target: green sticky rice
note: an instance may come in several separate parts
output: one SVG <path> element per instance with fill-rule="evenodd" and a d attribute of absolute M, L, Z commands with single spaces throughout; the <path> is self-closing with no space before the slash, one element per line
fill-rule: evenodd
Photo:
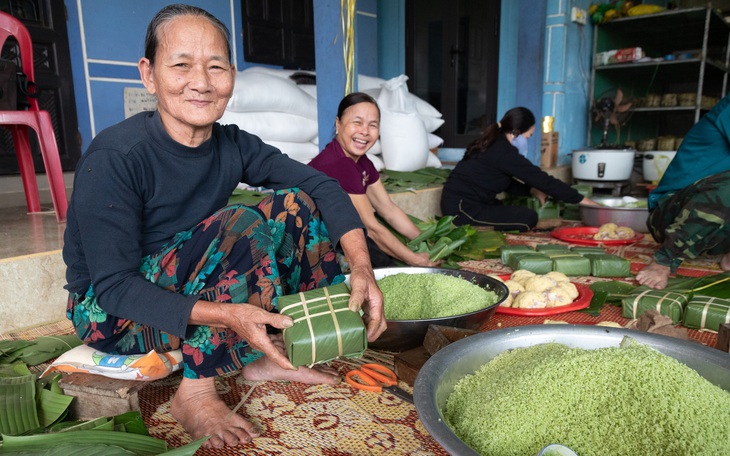
<path fill-rule="evenodd" d="M 415 320 L 435 318 L 459 315 L 482 309 L 497 303 L 498 299 L 497 294 L 461 278 L 442 274 L 416 273 L 414 274 L 398 273 L 378 279 L 378 285 L 384 295 L 384 312 L 387 320 Z"/>
<path fill-rule="evenodd" d="M 459 438 L 480 454 L 493 456 L 512 455 L 536 455 L 546 444 L 557 443 L 567 446 L 581 456 L 602 455 L 730 455 L 730 393 L 712 384 L 689 367 L 647 346 L 632 341 L 621 346 L 588 350 L 550 343 L 503 352 L 473 374 L 461 379 L 448 399 L 445 408 L 445 420 Z"/>

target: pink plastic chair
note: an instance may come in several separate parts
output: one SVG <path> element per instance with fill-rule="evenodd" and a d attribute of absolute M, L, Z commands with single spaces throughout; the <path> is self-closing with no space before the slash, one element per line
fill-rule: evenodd
<path fill-rule="evenodd" d="M 11 111 L 0 111 L 0 125 L 10 129 L 14 144 L 26 197 L 28 212 L 40 212 L 40 204 L 39 195 L 30 145 L 28 127 L 32 128 L 37 135 L 48 180 L 57 220 L 60 223 L 65 221 L 68 204 L 58 148 L 50 116 L 47 111 L 40 110 L 36 99 L 28 96 L 29 109 L 25 111 L 21 110 Z M 16 38 L 20 48 L 22 70 L 27 77 L 29 82 L 34 82 L 34 65 L 32 43 L 29 32 L 19 20 L 8 14 L 0 12 L 0 49 L 10 35 Z"/>

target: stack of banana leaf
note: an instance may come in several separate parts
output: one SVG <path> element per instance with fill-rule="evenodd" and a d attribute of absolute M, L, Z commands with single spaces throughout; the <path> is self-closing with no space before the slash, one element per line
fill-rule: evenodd
<path fill-rule="evenodd" d="M 437 187 L 443 185 L 451 170 L 444 168 L 435 168 L 429 167 L 409 172 L 397 171 L 385 169 L 380 172 L 380 178 L 386 189 L 390 193 L 419 190 L 421 189 Z"/>
<path fill-rule="evenodd" d="M 506 245 L 506 239 L 503 233 L 495 231 L 479 230 L 469 225 L 456 226 L 453 222 L 454 216 L 445 216 L 425 221 L 409 215 L 411 219 L 421 231 L 421 235 L 409 241 L 390 227 L 392 233 L 413 251 L 419 253 L 428 252 L 431 262 L 442 261 L 441 267 L 459 269 L 459 262 L 469 260 L 479 260 L 489 258 L 498 258 L 501 246 Z M 386 222 L 381 219 L 381 223 L 388 227 Z"/>
<path fill-rule="evenodd" d="M 74 397 L 65 395 L 59 385 L 61 374 L 54 374 L 40 378 L 28 367 L 40 365 L 82 343 L 75 335 L 40 337 L 34 340 L 0 340 L 0 454 L 23 455 L 66 456 L 70 454 L 81 456 L 150 455 L 164 454 L 170 456 L 193 455 L 206 439 L 201 439 L 179 448 L 168 450 L 166 441 L 149 436 L 140 412 L 130 412 L 112 417 L 101 417 L 88 421 L 75 421 L 68 418 L 68 410 Z"/>

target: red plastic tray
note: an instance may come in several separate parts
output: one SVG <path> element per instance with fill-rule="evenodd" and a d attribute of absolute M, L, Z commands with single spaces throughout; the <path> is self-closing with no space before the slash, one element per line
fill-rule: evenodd
<path fill-rule="evenodd" d="M 570 304 L 562 306 L 546 308 L 528 309 L 517 308 L 498 306 L 495 313 L 520 316 L 546 316 L 564 313 L 584 309 L 589 306 L 593 296 L 593 292 L 588 285 L 571 282 L 576 286 L 579 294 L 577 298 Z M 503 280 L 509 280 L 510 274 L 498 276 Z"/>
<path fill-rule="evenodd" d="M 645 235 L 644 233 L 637 233 L 633 238 L 627 239 L 605 240 L 597 240 L 592 237 L 599 231 L 599 227 L 563 227 L 555 229 L 551 232 L 551 236 L 560 240 L 571 243 L 584 245 L 597 246 L 605 246 L 628 245 L 641 241 Z"/>

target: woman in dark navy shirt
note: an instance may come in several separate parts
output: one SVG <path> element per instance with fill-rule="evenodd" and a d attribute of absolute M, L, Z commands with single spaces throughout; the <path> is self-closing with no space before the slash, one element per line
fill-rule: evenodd
<path fill-rule="evenodd" d="M 570 203 L 596 204 L 565 183 L 547 174 L 519 153 L 518 149 L 511 144 L 514 138 L 520 135 L 527 139 L 535 132 L 535 118 L 531 111 L 523 107 L 516 107 L 507 112 L 500 122 L 490 125 L 481 137 L 468 147 L 464 157 L 450 174 L 444 186 L 441 201 L 442 214 L 455 216 L 454 223 L 458 225 L 490 226 L 499 231 L 527 231 L 535 227 L 538 221 L 538 214 L 533 210 L 523 206 L 507 206 L 497 196 L 505 191 L 508 195 L 525 196 L 532 194 L 543 204 L 548 196 Z"/>

